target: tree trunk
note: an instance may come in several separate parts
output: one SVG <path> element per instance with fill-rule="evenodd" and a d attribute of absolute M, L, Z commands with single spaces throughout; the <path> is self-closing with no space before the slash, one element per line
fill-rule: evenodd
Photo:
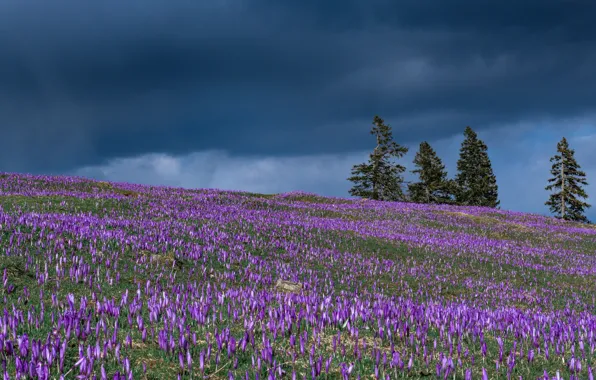
<path fill-rule="evenodd" d="M 564 162 L 562 162 L 561 165 L 561 218 L 564 219 L 565 217 L 565 181 L 564 166 Z"/>
<path fill-rule="evenodd" d="M 377 152 L 379 148 L 380 144 L 379 140 L 379 136 L 377 134 L 377 146 L 375 147 L 373 155 L 374 155 L 375 159 L 373 166 L 373 180 L 372 199 L 374 200 L 378 200 L 378 183 L 379 179 L 378 170 L 378 164 L 380 159 L 378 156 Z"/>

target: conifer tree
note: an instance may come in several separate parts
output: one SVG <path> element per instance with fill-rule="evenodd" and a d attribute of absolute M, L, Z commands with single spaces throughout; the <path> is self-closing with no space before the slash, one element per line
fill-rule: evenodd
<path fill-rule="evenodd" d="M 453 195 L 455 189 L 454 182 L 448 179 L 445 166 L 434 150 L 428 142 L 423 141 L 420 145 L 413 162 L 417 168 L 411 172 L 419 175 L 420 181 L 408 185 L 409 197 L 412 202 L 432 204 L 451 204 L 454 202 Z"/>
<path fill-rule="evenodd" d="M 401 146 L 393 141 L 391 127 L 385 124 L 383 119 L 375 115 L 370 133 L 375 136 L 377 145 L 369 157 L 368 163 L 363 163 L 358 165 L 354 165 L 351 171 L 352 176 L 347 179 L 355 184 L 349 191 L 350 195 L 355 196 L 369 198 L 374 200 L 397 201 L 405 200 L 405 197 L 402 189 L 403 181 L 402 173 L 406 170 L 404 166 L 395 163 L 390 160 L 393 158 L 400 158 L 408 152 L 408 148 Z"/>
<path fill-rule="evenodd" d="M 557 189 L 557 191 L 551 194 L 545 205 L 549 206 L 551 212 L 556 214 L 557 218 L 574 221 L 589 223 L 584 214 L 585 209 L 592 206 L 577 198 L 587 199 L 587 194 L 581 185 L 585 186 L 588 185 L 585 172 L 581 171 L 579 166 L 574 156 L 575 151 L 569 148 L 567 140 L 563 137 L 561 141 L 557 144 L 557 150 L 558 154 L 554 155 L 550 160 L 553 164 L 551 170 L 552 178 L 548 179 L 549 185 L 544 188 L 550 191 Z"/>
<path fill-rule="evenodd" d="M 460 157 L 457 163 L 457 173 L 455 181 L 457 185 L 456 196 L 456 203 L 460 205 L 479 206 L 483 206 L 497 208 L 500 202 L 498 199 L 498 187 L 496 182 L 496 178 L 493 172 L 491 162 L 488 156 L 486 144 L 478 138 L 477 134 L 468 126 L 464 132 L 465 139 L 462 143 L 460 150 Z"/>

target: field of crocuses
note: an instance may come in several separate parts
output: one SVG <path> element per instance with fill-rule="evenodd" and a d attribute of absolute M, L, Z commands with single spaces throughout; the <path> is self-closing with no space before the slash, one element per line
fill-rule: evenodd
<path fill-rule="evenodd" d="M 426 378 L 455 379 L 591 379 L 596 362 L 596 228 L 533 215 L 480 208 L 436 206 L 329 198 L 299 192 L 274 195 L 143 186 L 67 177 L 48 177 L 0 173 L 0 267 L 2 278 L 0 326 L 0 363 L 4 378 L 193 379 L 377 379 Z M 277 286 L 279 280 L 292 284 L 294 289 Z"/>

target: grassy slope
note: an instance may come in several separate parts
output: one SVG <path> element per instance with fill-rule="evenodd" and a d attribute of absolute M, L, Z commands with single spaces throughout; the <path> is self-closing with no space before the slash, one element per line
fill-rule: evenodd
<path fill-rule="evenodd" d="M 450 371 L 449 378 L 464 378 L 466 369 L 479 379 L 485 367 L 490 378 L 505 377 L 515 357 L 512 375 L 533 378 L 558 371 L 568 379 L 570 358 L 582 362 L 582 379 L 593 361 L 596 330 L 594 315 L 596 230 L 542 217 L 482 209 L 437 207 L 330 199 L 307 194 L 265 195 L 157 188 L 71 179 L 4 174 L 0 178 L 0 246 L 0 266 L 5 278 L 0 300 L 4 309 L 0 332 L 5 349 L 0 357 L 11 377 L 28 362 L 46 369 L 52 377 L 97 374 L 131 374 L 136 378 L 189 378 L 243 376 L 266 378 L 271 373 L 310 378 L 313 368 L 324 378 L 339 378 L 352 366 L 350 377 L 378 375 L 394 378 L 420 378 Z M 301 294 L 287 294 L 274 290 L 277 278 L 303 284 Z M 531 349 L 535 359 L 527 361 Z"/>

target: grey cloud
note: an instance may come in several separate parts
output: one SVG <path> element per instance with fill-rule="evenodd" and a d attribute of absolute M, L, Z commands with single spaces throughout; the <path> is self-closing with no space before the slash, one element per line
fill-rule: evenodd
<path fill-rule="evenodd" d="M 189 188 L 215 188 L 229 190 L 238 190 L 265 193 L 275 193 L 293 191 L 297 189 L 313 192 L 325 195 L 348 196 L 349 183 L 345 180 L 349 174 L 351 166 L 356 162 L 366 159 L 366 153 L 354 153 L 338 155 L 299 156 L 282 158 L 267 156 L 235 156 L 223 151 L 204 151 L 182 156 L 174 156 L 166 154 L 151 154 L 128 158 L 114 159 L 103 165 L 78 168 L 73 174 L 106 180 L 165 185 Z"/>

